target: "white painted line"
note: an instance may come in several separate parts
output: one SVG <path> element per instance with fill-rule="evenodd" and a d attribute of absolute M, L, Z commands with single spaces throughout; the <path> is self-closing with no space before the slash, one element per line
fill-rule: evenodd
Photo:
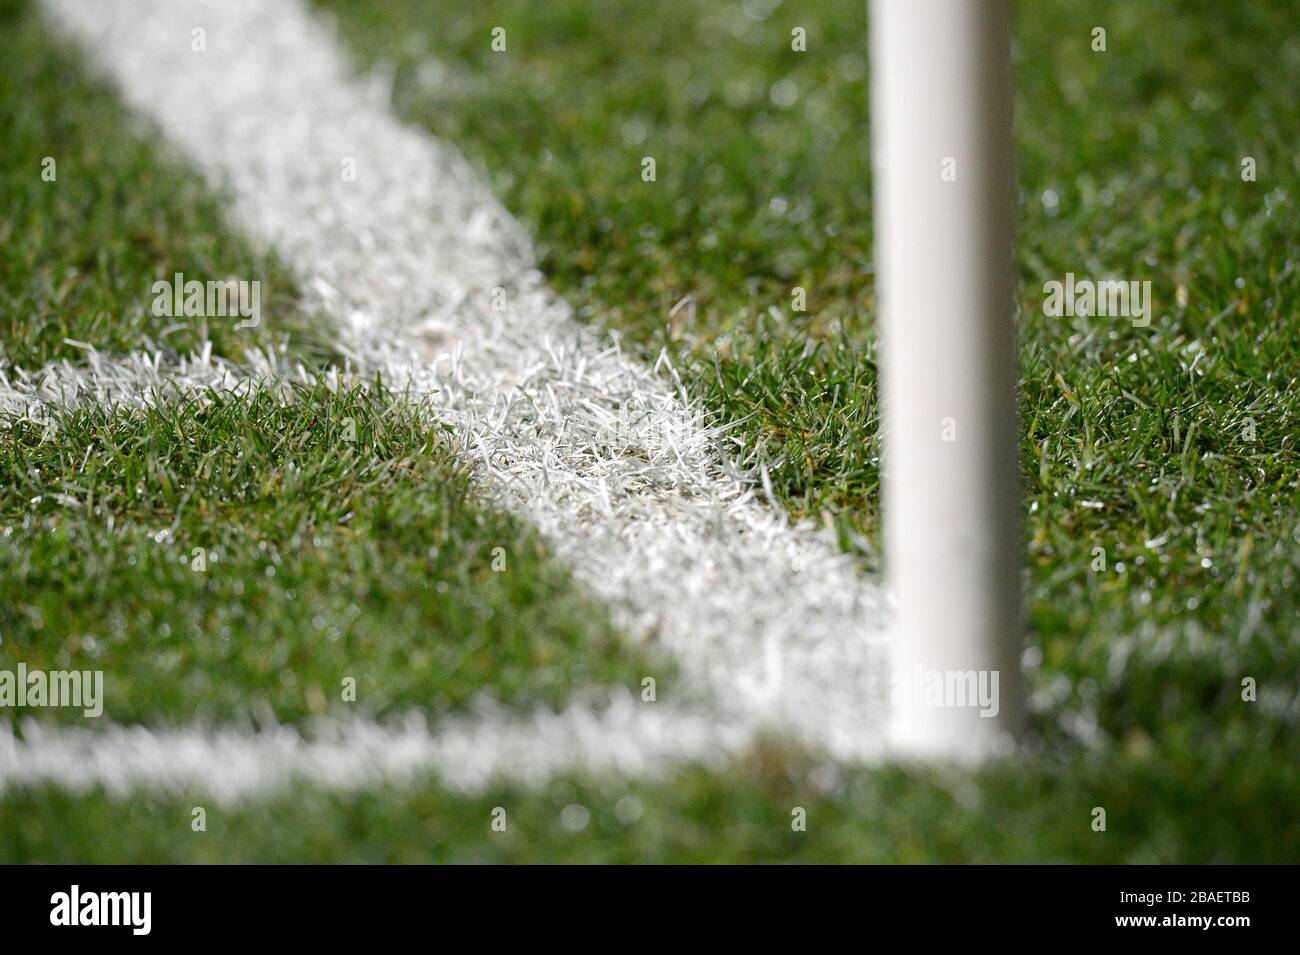
<path fill-rule="evenodd" d="M 382 785 L 413 784 L 431 778 L 451 790 L 474 794 L 501 782 L 535 787 L 560 774 L 614 774 L 630 778 L 654 778 L 687 762 L 714 769 L 750 742 L 746 729 L 717 725 L 699 714 L 682 714 L 665 704 L 650 706 L 625 694 L 600 705 L 574 704 L 558 715 L 543 712 L 523 717 L 489 709 L 430 728 L 418 713 L 382 724 L 363 719 L 317 721 L 300 730 L 280 725 L 252 732 L 228 728 L 155 729 L 107 724 L 99 728 L 59 726 L 26 719 L 18 736 L 9 724 L 0 722 L 0 789 L 52 785 L 78 794 L 99 789 L 116 798 L 138 791 L 175 794 L 196 793 L 225 806 L 284 790 L 296 782 L 342 791 L 370 790 Z"/>
<path fill-rule="evenodd" d="M 298 0 L 203 2 L 199 0 L 43 0 L 48 13 L 80 42 L 133 108 L 155 121 L 169 140 L 233 199 L 232 216 L 252 237 L 273 247 L 315 302 L 340 320 L 344 347 L 364 375 L 380 369 L 391 385 L 408 386 L 451 426 L 493 500 L 532 521 L 579 580 L 612 608 L 616 622 L 634 636 L 661 644 L 679 660 L 687 686 L 660 688 L 660 701 L 682 694 L 712 699 L 718 724 L 786 734 L 844 760 L 878 756 L 889 711 L 882 591 L 823 533 L 762 503 L 753 488 L 728 476 L 719 433 L 672 381 L 622 354 L 614 341 L 579 325 L 534 270 L 527 238 L 455 150 L 392 119 L 381 91 L 356 80 L 324 29 Z M 193 29 L 205 29 L 206 53 L 192 50 Z M 492 309 L 496 287 L 505 289 L 506 311 Z"/>

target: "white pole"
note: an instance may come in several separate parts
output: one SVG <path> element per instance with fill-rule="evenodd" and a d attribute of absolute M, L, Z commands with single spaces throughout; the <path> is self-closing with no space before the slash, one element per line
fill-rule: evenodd
<path fill-rule="evenodd" d="M 1003 750 L 1021 726 L 1019 548 L 1013 304 L 1010 0 L 870 0 L 875 232 L 885 433 L 883 495 L 886 573 L 897 602 L 898 652 L 896 657 L 893 741 L 897 754 L 912 757 L 970 761 Z"/>

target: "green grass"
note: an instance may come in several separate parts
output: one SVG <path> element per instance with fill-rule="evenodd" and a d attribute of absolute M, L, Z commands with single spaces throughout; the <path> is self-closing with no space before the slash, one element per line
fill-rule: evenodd
<path fill-rule="evenodd" d="M 1146 816 L 1164 858 L 1272 853 L 1275 836 L 1297 849 L 1293 814 L 1273 833 L 1217 827 L 1207 836 L 1172 790 L 1193 789 L 1211 768 L 1258 760 L 1280 768 L 1295 766 L 1300 614 L 1300 399 L 1293 342 L 1300 326 L 1297 103 L 1289 78 L 1300 61 L 1300 11 L 1282 4 L 1231 10 L 1209 2 L 1020 3 L 1017 14 L 1022 447 L 1033 697 L 1043 744 L 1063 756 L 1019 775 L 991 776 L 973 792 L 996 801 L 1033 789 L 1050 805 L 1067 801 L 1079 739 L 1100 741 L 1117 772 L 1163 780 L 1165 795 L 1118 789 Z M 456 143 L 484 168 L 501 196 L 537 235 L 543 268 L 581 316 L 619 330 L 648 357 L 667 347 L 692 391 L 742 429 L 749 457 L 769 461 L 774 489 L 794 514 L 830 517 L 846 545 L 876 559 L 879 494 L 864 5 L 856 0 L 785 3 L 757 21 L 739 3 L 495 2 L 475 6 L 325 0 L 362 62 L 395 65 L 394 105 L 405 117 Z M 1156 315 L 1150 329 L 1101 318 L 1044 317 L 1042 283 L 1067 273 L 1152 281 Z M 1277 806 L 1263 774 L 1249 772 L 1237 796 L 1264 812 Z M 1020 832 L 1024 857 L 1050 842 L 1050 816 Z M 687 293 L 696 297 L 695 320 L 668 312 Z M 1261 703 L 1242 702 L 1241 680 L 1258 681 Z M 808 53 L 790 50 L 792 27 L 807 29 Z M 506 27 L 507 52 L 490 50 L 491 27 Z M 1108 52 L 1091 51 L 1091 29 L 1108 29 Z M 1240 179 L 1243 156 L 1256 158 L 1258 181 Z M 656 157 L 657 181 L 641 181 L 643 156 Z M 792 311 L 794 287 L 807 289 L 807 313 Z M 943 825 L 920 811 L 908 824 L 924 829 Z M 969 831 L 954 837 L 973 851 L 980 839 Z"/>
<path fill-rule="evenodd" d="M 1300 733 L 1297 726 L 1300 612 L 1300 402 L 1294 341 L 1300 328 L 1297 103 L 1290 79 L 1300 64 L 1300 10 L 1281 4 L 1229 8 L 1203 0 L 1019 4 L 1017 26 L 1022 433 L 1030 668 L 1038 747 L 1031 756 L 969 774 L 902 768 L 837 770 L 774 744 L 718 774 L 686 769 L 659 783 L 559 779 L 533 792 L 507 787 L 467 799 L 432 783 L 344 796 L 306 787 L 225 811 L 200 793 L 120 799 L 41 788 L 4 795 L 0 855 L 6 861 L 1293 861 L 1300 853 Z M 615 328 L 647 358 L 667 347 L 690 389 L 740 428 L 750 460 L 767 459 L 775 491 L 795 515 L 830 516 L 847 547 L 876 560 L 879 495 L 864 5 L 858 0 L 788 1 L 757 21 L 739 4 L 694 0 L 462 4 L 325 0 L 363 63 L 393 62 L 397 110 L 463 148 L 537 237 L 543 268 L 583 318 Z M 630 685 L 662 666 L 621 645 L 524 529 L 481 511 L 439 437 L 384 391 L 316 391 L 166 404 L 151 412 L 70 411 L 60 440 L 43 444 L 31 424 L 10 421 L 0 443 L 0 588 L 0 661 L 107 668 L 110 717 L 121 720 L 224 719 L 269 707 L 286 720 L 340 707 L 332 691 L 345 671 L 363 674 L 361 702 L 380 713 L 411 706 L 442 713 L 484 688 L 515 702 L 557 702 L 590 681 Z M 1153 281 L 1153 325 L 1043 316 L 1041 284 L 1067 273 Z M 115 270 L 129 209 L 105 214 L 108 265 L 71 286 L 86 301 L 120 301 Z M 238 249 L 205 212 L 166 235 L 161 254 Z M 89 107 L 68 124 L 116 132 L 122 115 Z M 121 308 L 97 321 L 106 342 L 135 340 Z M 58 347 L 28 309 L 12 335 Z M 558 814 L 574 802 L 591 810 L 587 828 L 567 832 Z M 220 555 L 201 575 L 180 561 L 199 545 Z M 56 321 L 89 322 L 95 313 L 72 301 Z M 33 95 L 54 99 L 52 74 L 35 72 Z M 687 293 L 696 297 L 695 319 L 667 313 Z M 208 832 L 190 831 L 192 806 L 208 806 Z M 491 833 L 489 812 L 507 807 L 510 831 Z M 490 28 L 507 27 L 508 51 L 490 52 Z M 509 572 L 491 573 L 491 547 L 508 550 Z M 1092 27 L 1108 28 L 1108 52 L 1090 51 Z M 356 446 L 338 440 L 343 417 L 358 423 Z M 807 29 L 808 53 L 790 51 L 792 27 Z M 1240 180 L 1239 160 L 1257 158 L 1258 182 Z M 790 830 L 793 807 L 808 809 L 808 832 Z M 641 181 L 641 157 L 656 157 L 657 181 Z M 1258 680 L 1258 702 L 1241 700 L 1242 678 Z M 793 288 L 807 289 L 807 312 L 792 311 Z M 1107 832 L 1092 831 L 1093 808 L 1107 810 Z"/>
<path fill-rule="evenodd" d="M 247 348 L 289 345 L 294 356 L 311 364 L 333 357 L 327 330 L 317 316 L 302 311 L 292 277 L 271 255 L 255 253 L 241 237 L 222 227 L 222 203 L 208 191 L 198 175 L 167 155 L 153 129 L 128 117 L 112 92 L 90 78 L 80 55 L 51 36 L 30 0 L 0 0 L 0 129 L 5 130 L 0 161 L 0 363 L 32 369 L 58 357 L 77 361 L 85 352 L 65 339 L 116 352 L 155 347 L 187 352 L 211 339 L 215 352 L 239 360 Z M 153 284 L 179 273 L 201 281 L 235 279 L 261 282 L 261 322 L 257 328 L 234 329 L 239 319 L 153 316 Z M 43 180 L 46 158 L 54 160 L 55 181 Z"/>
<path fill-rule="evenodd" d="M 664 674 L 616 638 L 602 611 L 581 597 L 531 532 L 474 504 L 466 470 L 403 397 L 379 387 L 338 391 L 300 386 L 290 392 L 210 393 L 134 411 L 89 407 L 62 412 L 57 439 L 42 440 L 43 429 L 17 419 L 0 426 L 0 577 L 7 595 L 0 607 L 0 668 L 101 669 L 105 674 L 105 719 L 168 725 L 271 713 L 281 721 L 354 709 L 379 715 L 414 707 L 436 714 L 462 707 L 484 691 L 508 703 L 559 706 L 576 687 L 612 683 L 638 689 L 642 676 Z M 40 718 L 81 722 L 81 710 L 49 709 Z M 356 705 L 343 702 L 343 679 L 356 680 Z"/>
<path fill-rule="evenodd" d="M 45 789 L 10 794 L 0 821 L 0 859 L 63 862 L 643 862 L 666 863 L 775 862 L 1133 862 L 1137 863 L 1294 862 L 1300 819 L 1293 796 L 1300 781 L 1296 762 L 1280 764 L 1266 752 L 1242 750 L 1228 760 L 1186 757 L 1178 773 L 1133 753 L 1106 760 L 1075 760 L 1044 772 L 1001 766 L 975 776 L 898 770 L 830 772 L 790 752 L 763 750 L 719 775 L 701 770 L 683 770 L 658 783 L 557 779 L 535 790 L 496 788 L 474 798 L 451 793 L 432 782 L 355 794 L 328 793 L 308 786 L 228 810 L 201 792 L 166 797 L 142 794 L 124 800 Z M 586 826 L 575 833 L 561 821 L 561 812 L 574 804 L 587 810 Z M 495 806 L 506 809 L 507 831 L 494 833 L 489 826 Z M 1107 808 L 1107 831 L 1092 831 L 1093 808 Z M 191 830 L 193 807 L 206 809 L 207 831 Z M 806 810 L 807 831 L 792 830 L 792 811 Z"/>

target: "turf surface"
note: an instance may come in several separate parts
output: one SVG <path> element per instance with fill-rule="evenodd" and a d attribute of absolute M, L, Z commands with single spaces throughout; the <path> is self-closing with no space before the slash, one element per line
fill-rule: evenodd
<path fill-rule="evenodd" d="M 168 349 L 187 353 L 210 339 L 216 353 L 239 359 L 249 347 L 289 348 L 295 358 L 314 364 L 334 357 L 329 334 L 319 316 L 301 310 L 292 278 L 273 256 L 254 252 L 239 234 L 222 226 L 221 201 L 209 192 L 198 175 L 167 155 L 155 130 L 130 118 L 113 94 L 83 68 L 80 54 L 51 35 L 29 0 L 0 0 L 0 128 L 5 131 L 0 163 L 0 347 L 0 362 L 33 369 L 55 358 L 82 359 L 85 344 L 107 351 Z M 173 281 L 176 273 L 201 282 L 235 279 L 261 282 L 260 324 L 236 330 L 240 318 L 154 316 L 154 282 Z"/>
<path fill-rule="evenodd" d="M 733 862 L 1131 862 L 1135 863 L 1294 862 L 1294 793 L 1299 783 L 1296 764 L 1284 765 L 1267 752 L 1242 749 L 1228 760 L 1187 752 L 1176 766 L 1132 752 L 1101 760 L 1080 759 L 1027 773 L 1009 765 L 971 776 L 895 769 L 836 771 L 774 746 L 729 768 L 724 776 L 689 768 L 656 783 L 557 779 L 537 789 L 497 788 L 472 798 L 447 791 L 433 782 L 352 794 L 327 793 L 308 786 L 235 808 L 221 807 L 203 792 L 122 799 L 41 789 L 8 796 L 0 823 L 0 858 L 68 862 L 536 862 L 540 861 L 702 863 Z M 1109 807 L 1106 833 L 1092 831 L 1093 807 Z M 206 809 L 206 832 L 191 829 L 195 806 Z M 495 807 L 506 810 L 507 831 L 491 830 Z M 794 810 L 805 810 L 806 830 L 793 829 Z"/>
<path fill-rule="evenodd" d="M 0 424 L 0 573 L 10 597 L 0 607 L 0 669 L 103 669 L 106 720 L 168 725 L 270 715 L 282 722 L 325 713 L 382 715 L 414 706 L 435 714 L 464 706 L 484 693 L 506 703 L 561 705 L 575 689 L 599 683 L 638 689 L 642 677 L 667 675 L 617 639 L 601 611 L 582 598 L 530 532 L 472 502 L 467 471 L 407 400 L 380 388 L 318 386 L 193 394 L 141 410 L 84 407 L 61 413 L 56 439 L 26 420 Z M 80 710 L 49 709 L 39 716 L 81 723 Z M 355 704 L 343 701 L 344 678 L 355 681 Z"/>
<path fill-rule="evenodd" d="M 1264 66 L 1300 63 L 1300 13 L 1285 4 L 1234 10 L 1210 2 L 1020 4 L 1017 15 L 1022 447 L 1030 621 L 1029 676 L 1042 741 L 1065 762 L 990 782 L 983 791 L 1037 785 L 1048 802 L 1066 799 L 1069 765 L 1092 745 L 1177 787 L 1242 759 L 1288 768 L 1296 763 L 1300 544 L 1300 392 L 1295 388 L 1300 222 L 1294 207 L 1300 164 L 1289 133 L 1298 117 L 1288 69 Z M 765 3 L 485 3 L 469 14 L 455 5 L 325 0 L 362 62 L 392 68 L 396 109 L 459 145 L 484 167 L 508 205 L 537 234 L 544 270 L 583 316 L 619 330 L 648 357 L 667 347 L 691 389 L 728 420 L 743 419 L 747 462 L 767 461 L 775 491 L 793 511 L 835 522 L 845 544 L 875 558 L 879 504 L 875 366 L 864 5 L 855 1 Z M 1065 273 L 1152 281 L 1156 313 L 1149 329 L 1116 319 L 1045 317 L 1042 284 Z M 1128 794 L 1126 802 L 1157 819 L 1169 856 L 1205 838 L 1177 800 Z M 1276 816 L 1276 835 L 1296 847 L 1297 815 L 1260 794 L 1246 800 Z M 1273 847 L 1223 828 L 1221 851 L 1245 858 Z M 1091 50 L 1095 25 L 1107 28 L 1107 52 Z M 506 27 L 507 50 L 491 50 L 492 27 Z M 790 49 L 795 26 L 807 30 L 807 53 Z M 1243 702 L 1243 679 L 1258 683 L 1259 703 Z M 656 158 L 656 181 L 642 180 L 643 157 Z M 807 313 L 793 311 L 795 287 L 807 290 Z M 1257 180 L 1242 180 L 1242 158 L 1255 159 Z M 1041 827 L 1020 834 L 1029 845 L 1047 838 Z"/>
<path fill-rule="evenodd" d="M 1300 856 L 1297 575 L 1300 571 L 1295 337 L 1297 329 L 1296 100 L 1287 80 L 1300 62 L 1300 13 L 1283 3 L 1247 8 L 1167 0 L 1075 6 L 1057 1 L 1020 4 L 1015 31 L 1019 101 L 1022 445 L 1030 625 L 1026 660 L 1040 747 L 1035 756 L 968 775 L 895 768 L 842 771 L 775 743 L 721 775 L 686 769 L 659 783 L 559 780 L 535 792 L 504 788 L 470 799 L 429 784 L 348 796 L 306 788 L 235 810 L 210 807 L 208 833 L 192 833 L 189 810 L 207 796 L 111 798 L 40 790 L 4 796 L 0 856 L 13 860 L 419 860 L 1290 861 Z M 362 65 L 392 64 L 396 109 L 463 148 L 537 237 L 544 270 L 584 318 L 615 328 L 648 358 L 667 348 L 691 390 L 740 429 L 748 462 L 767 461 L 775 491 L 793 513 L 830 520 L 847 546 L 875 562 L 879 515 L 864 10 L 860 1 L 709 3 L 699 0 L 461 4 L 327 0 Z M 289 720 L 306 714 L 343 666 L 371 666 L 376 707 L 454 707 L 481 685 L 519 700 L 559 700 L 581 681 L 626 682 L 643 668 L 542 559 L 523 581 L 484 571 L 491 542 L 530 539 L 465 502 L 458 470 L 419 421 L 390 421 L 379 397 L 310 393 L 237 405 L 231 397 L 135 415 L 74 412 L 62 446 L 43 447 L 25 423 L 6 432 L 2 585 L 53 622 L 47 633 L 10 609 L 0 653 L 77 654 L 69 635 L 89 632 L 110 646 L 115 612 L 141 644 L 107 653 L 125 685 L 151 688 L 112 700 L 120 719 L 234 715 L 265 701 Z M 1067 273 L 1152 280 L 1157 310 L 1152 325 L 1043 316 L 1042 283 Z M 335 423 L 349 400 L 375 436 L 345 476 L 311 432 L 318 414 Z M 181 501 L 208 453 L 229 493 L 211 496 L 207 522 Z M 349 652 L 293 627 L 315 599 Z M 482 627 L 481 605 L 508 619 L 476 657 L 454 645 Z M 29 329 L 32 310 L 0 314 L 52 355 L 60 336 Z M 166 254 L 206 241 L 228 254 L 236 241 L 180 228 Z M 222 558 L 202 576 L 179 557 L 209 541 Z M 204 696 L 176 692 L 183 677 L 200 687 L 212 667 L 234 681 Z M 80 296 L 118 296 L 104 271 L 75 284 Z M 555 641 L 558 677 L 537 672 L 534 650 Z M 456 597 L 430 603 L 421 582 L 446 578 Z M 428 577 L 428 548 L 445 518 L 450 536 Z M 321 492 L 320 510 L 305 508 L 288 492 L 296 486 Z M 103 512 L 58 504 L 57 493 L 87 502 L 90 489 Z M 489 811 L 506 806 L 511 829 L 492 834 Z M 223 649 L 211 623 L 224 613 L 234 641 Z M 89 448 L 97 479 L 89 485 L 76 469 Z M 1108 29 L 1107 53 L 1090 50 L 1095 25 Z M 431 649 L 423 643 L 425 619 L 444 622 Z M 506 26 L 507 51 L 490 50 L 493 26 Z M 792 831 L 790 811 L 808 809 L 808 832 Z M 1258 181 L 1240 179 L 1241 157 L 1257 160 Z M 793 27 L 807 30 L 807 53 L 790 50 Z M 96 106 L 79 124 L 122 120 Z M 1242 679 L 1258 681 L 1258 701 L 1242 701 Z M 283 463 L 271 436 L 284 434 L 293 453 Z M 408 680 L 411 655 L 427 649 L 429 660 Z M 1107 809 L 1107 832 L 1092 830 L 1094 807 Z M 655 182 L 640 178 L 645 156 L 656 158 Z M 806 312 L 794 311 L 794 288 L 807 290 Z M 69 305 L 57 321 L 86 321 Z"/>

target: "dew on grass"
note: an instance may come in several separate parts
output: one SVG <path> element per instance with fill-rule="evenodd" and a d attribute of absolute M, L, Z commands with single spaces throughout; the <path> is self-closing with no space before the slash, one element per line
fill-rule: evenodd
<path fill-rule="evenodd" d="M 640 820 L 643 810 L 641 803 L 635 796 L 628 795 L 619 799 L 615 805 L 614 810 L 616 819 L 623 825 L 631 825 Z"/>
<path fill-rule="evenodd" d="M 621 127 L 620 131 L 623 141 L 629 145 L 639 145 L 646 139 L 647 133 L 646 125 L 639 119 L 633 118 L 624 123 Z"/>
<path fill-rule="evenodd" d="M 797 84 L 791 79 L 787 77 L 780 80 L 772 85 L 769 91 L 769 97 L 774 105 L 781 109 L 787 109 L 791 107 L 797 102 L 799 94 Z"/>
<path fill-rule="evenodd" d="M 566 831 L 574 833 L 583 831 L 587 826 L 590 820 L 590 811 L 584 806 L 574 803 L 564 807 L 560 814 L 560 824 Z"/>
<path fill-rule="evenodd" d="M 781 4 L 781 0 L 744 0 L 742 6 L 747 17 L 756 22 L 762 22 L 772 15 Z"/>

